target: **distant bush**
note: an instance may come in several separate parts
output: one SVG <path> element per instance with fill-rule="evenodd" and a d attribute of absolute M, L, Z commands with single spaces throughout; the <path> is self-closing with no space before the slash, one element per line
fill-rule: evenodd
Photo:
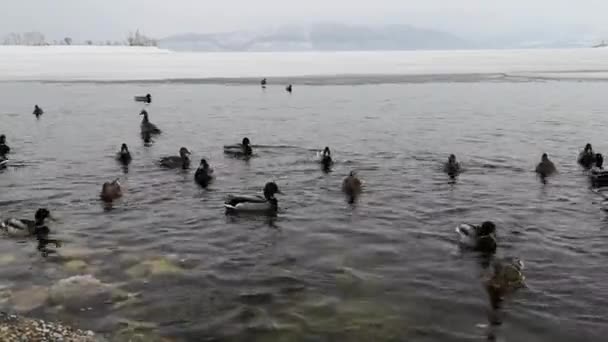
<path fill-rule="evenodd" d="M 131 46 L 157 46 L 157 40 L 148 37 L 142 34 L 141 34 L 138 29 L 135 33 L 130 33 L 127 38 L 128 45 Z"/>

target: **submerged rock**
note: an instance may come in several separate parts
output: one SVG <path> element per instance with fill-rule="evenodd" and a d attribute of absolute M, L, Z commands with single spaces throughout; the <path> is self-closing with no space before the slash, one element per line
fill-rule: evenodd
<path fill-rule="evenodd" d="M 57 342 L 61 341 L 72 342 L 104 342 L 104 339 L 96 335 L 91 331 L 85 331 L 77 329 L 58 323 L 47 322 L 40 320 L 36 320 L 0 312 L 0 341 L 6 342 L 39 341 L 50 341 Z"/>
<path fill-rule="evenodd" d="M 85 262 L 86 261 L 74 259 L 76 260 L 71 260 L 65 263 L 65 266 L 68 271 L 72 273 L 81 273 L 86 271 L 89 265 Z"/>
<path fill-rule="evenodd" d="M 146 260 L 127 269 L 126 273 L 133 278 L 137 278 L 151 276 L 155 276 L 177 274 L 184 272 L 184 269 L 169 259 L 164 257 L 158 257 L 150 260 Z"/>
<path fill-rule="evenodd" d="M 12 309 L 18 312 L 22 313 L 31 311 L 35 309 L 44 305 L 48 300 L 49 296 L 49 292 L 46 287 L 38 286 L 34 286 L 32 287 L 12 292 L 10 302 Z"/>
<path fill-rule="evenodd" d="M 125 293 L 111 285 L 103 283 L 92 275 L 79 275 L 60 280 L 49 289 L 50 301 L 54 304 L 63 306 L 68 309 L 79 309 L 87 307 L 93 307 L 97 305 L 124 299 L 127 297 Z"/>

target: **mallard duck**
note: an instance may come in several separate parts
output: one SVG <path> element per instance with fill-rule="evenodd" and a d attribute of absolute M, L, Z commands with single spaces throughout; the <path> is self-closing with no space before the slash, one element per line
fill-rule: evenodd
<path fill-rule="evenodd" d="M 585 147 L 583 151 L 579 154 L 578 161 L 579 164 L 585 168 L 588 169 L 592 167 L 595 161 L 595 155 L 592 148 L 592 145 L 588 143 Z"/>
<path fill-rule="evenodd" d="M 320 162 L 324 171 L 328 172 L 333 164 L 333 161 L 331 157 L 331 152 L 329 148 L 330 147 L 325 147 L 325 148 L 322 152 L 318 154 L 319 158 L 319 162 Z"/>
<path fill-rule="evenodd" d="M 455 177 L 461 172 L 461 168 L 459 163 L 456 160 L 456 156 L 452 153 L 449 157 L 447 162 L 444 166 L 444 172 L 445 172 L 451 177 Z"/>
<path fill-rule="evenodd" d="M 603 156 L 599 153 L 595 155 L 595 164 L 591 170 L 589 174 L 590 179 L 593 187 L 597 188 L 604 187 L 608 186 L 608 172 L 603 167 Z"/>
<path fill-rule="evenodd" d="M 557 172 L 557 170 L 553 162 L 549 159 L 547 154 L 545 153 L 541 156 L 541 161 L 536 168 L 535 172 L 544 180 L 545 178 L 550 176 Z"/>
<path fill-rule="evenodd" d="M 0 135 L 0 156 L 5 156 L 10 152 L 10 148 L 7 144 L 6 146 L 6 138 L 4 134 Z"/>
<path fill-rule="evenodd" d="M 230 195 L 224 204 L 227 213 L 247 212 L 262 213 L 267 213 L 272 214 L 278 212 L 278 202 L 274 195 L 281 193 L 276 183 L 270 182 L 265 185 L 263 192 L 263 196 L 238 196 Z"/>
<path fill-rule="evenodd" d="M 135 96 L 135 98 L 134 98 L 136 102 L 140 102 L 151 103 L 151 95 L 149 94 L 144 95 L 146 96 Z"/>
<path fill-rule="evenodd" d="M 228 145 L 224 146 L 224 153 L 236 157 L 249 157 L 253 154 L 250 139 L 246 137 L 242 139 L 242 143 L 240 144 L 232 145 Z"/>
<path fill-rule="evenodd" d="M 142 136 L 145 135 L 161 134 L 161 130 L 155 125 L 149 121 L 148 113 L 146 110 L 142 110 L 140 113 L 143 117 L 141 124 L 141 132 Z"/>
<path fill-rule="evenodd" d="M 352 204 L 356 201 L 362 190 L 362 184 L 360 180 L 357 176 L 355 171 L 351 171 L 349 175 L 343 181 L 342 186 L 342 190 L 347 197 L 349 203 Z"/>
<path fill-rule="evenodd" d="M 205 159 L 201 159 L 200 164 L 195 173 L 194 178 L 196 183 L 203 187 L 207 187 L 207 186 L 212 179 L 213 177 L 213 170 L 209 165 Z"/>
<path fill-rule="evenodd" d="M 46 231 L 48 234 L 48 227 L 45 226 L 45 220 L 51 217 L 49 209 L 41 208 L 36 211 L 34 219 L 35 220 L 10 218 L 0 222 L 0 228 L 5 231 L 12 236 L 31 236 L 43 233 Z"/>
<path fill-rule="evenodd" d="M 190 166 L 190 159 L 189 157 L 191 154 L 187 148 L 181 147 L 179 151 L 179 156 L 171 156 L 165 157 L 160 160 L 160 165 L 167 168 L 177 168 L 188 169 Z"/>
<path fill-rule="evenodd" d="M 127 146 L 124 142 L 121 147 L 121 151 L 117 153 L 116 159 L 121 163 L 124 165 L 128 165 L 131 162 L 132 158 Z"/>
<path fill-rule="evenodd" d="M 494 222 L 486 221 L 480 226 L 466 224 L 462 224 L 456 227 L 456 232 L 458 233 L 461 245 L 483 253 L 494 253 L 497 247 L 496 236 L 496 228 Z"/>
<path fill-rule="evenodd" d="M 36 104 L 34 109 L 33 114 L 38 117 L 42 115 L 45 112 Z"/>
<path fill-rule="evenodd" d="M 120 183 L 118 179 L 115 180 L 111 182 L 107 182 L 103 184 L 102 189 L 100 196 L 103 201 L 107 202 L 111 202 L 121 197 L 122 197 L 122 191 Z"/>
<path fill-rule="evenodd" d="M 486 279 L 485 283 L 490 299 L 493 308 L 498 308 L 503 300 L 505 296 L 513 293 L 517 290 L 526 286 L 525 283 L 525 277 L 522 272 L 524 268 L 524 262 L 517 258 L 509 258 L 505 259 L 499 259 L 494 261 L 492 274 Z"/>

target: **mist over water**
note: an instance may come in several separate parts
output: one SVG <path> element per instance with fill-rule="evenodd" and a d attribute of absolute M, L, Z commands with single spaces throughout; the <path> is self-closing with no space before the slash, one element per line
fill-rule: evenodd
<path fill-rule="evenodd" d="M 81 48 L 72 54 L 45 48 L 0 50 L 0 128 L 12 150 L 10 167 L 0 172 L 0 217 L 28 217 L 44 205 L 58 218 L 49 226 L 64 243 L 58 255 L 43 259 L 32 242 L 0 238 L 1 259 L 2 291 L 49 286 L 73 274 L 88 274 L 138 296 L 124 305 L 94 303 L 86 310 L 45 305 L 28 313 L 36 317 L 62 321 L 109 334 L 125 319 L 154 323 L 156 333 L 178 341 L 464 341 L 485 339 L 489 305 L 481 280 L 484 271 L 476 255 L 459 249 L 453 228 L 460 223 L 493 220 L 498 226 L 498 257 L 519 256 L 526 263 L 527 286 L 507 301 L 499 335 L 507 341 L 603 341 L 607 332 L 606 217 L 600 196 L 590 191 L 586 175 L 576 165 L 577 152 L 589 141 L 599 153 L 608 151 L 604 128 L 608 123 L 604 101 L 608 86 L 602 79 L 608 65 L 604 50 L 277 54 L 181 54 L 155 50 L 115 50 Z M 274 180 L 282 190 L 278 217 L 226 217 L 222 205 L 228 193 L 259 193 L 268 180 Z M 193 182 L 193 171 L 163 170 L 156 164 L 160 157 L 176 154 L 182 145 L 193 151 L 193 166 L 204 156 L 214 169 L 217 178 L 206 191 Z M 366 185 L 356 206 L 348 205 L 339 189 L 343 178 L 354 168 Z M 102 183 L 119 177 L 126 195 L 109 209 L 97 200 Z M 248 162 L 223 156 L 222 146 L 239 142 L 246 135 L 252 140 L 256 156 Z M 144 106 L 164 134 L 145 145 L 139 135 L 140 111 Z M 532 172 L 544 151 L 553 159 L 560 173 L 543 186 Z M 466 171 L 454 183 L 440 170 L 449 153 L 455 153 Z M 336 164 L 330 174 L 323 173 L 313 157 L 323 146 L 330 146 Z M 134 159 L 126 174 L 113 157 L 123 142 L 128 144 Z M 133 102 L 133 95 L 153 94 L 151 106 Z M 88 266 L 75 273 L 67 264 L 80 259 Z M 46 111 L 38 121 L 31 113 L 36 103 Z M 257 85 L 261 76 L 270 77 L 266 91 Z M 283 80 L 294 84 L 294 94 L 285 93 Z M 11 300 L 3 300 L 0 309 L 11 309 Z"/>

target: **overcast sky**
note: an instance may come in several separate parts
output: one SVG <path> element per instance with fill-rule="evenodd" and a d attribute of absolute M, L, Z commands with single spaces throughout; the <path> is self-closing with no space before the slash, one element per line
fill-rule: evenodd
<path fill-rule="evenodd" d="M 473 39 L 495 35 L 522 35 L 528 32 L 551 32 L 555 34 L 590 33 L 601 35 L 608 32 L 608 0 L 35 0 L 34 0 L 0 0 L 0 36 L 13 31 L 18 32 L 36 30 L 43 32 L 49 40 L 70 36 L 77 40 L 91 39 L 95 40 L 124 39 L 127 33 L 138 28 L 147 34 L 158 38 L 177 33 L 193 32 L 204 33 L 230 30 L 264 28 L 285 24 L 302 24 L 331 21 L 362 24 L 405 24 L 447 31 L 465 38 Z"/>

